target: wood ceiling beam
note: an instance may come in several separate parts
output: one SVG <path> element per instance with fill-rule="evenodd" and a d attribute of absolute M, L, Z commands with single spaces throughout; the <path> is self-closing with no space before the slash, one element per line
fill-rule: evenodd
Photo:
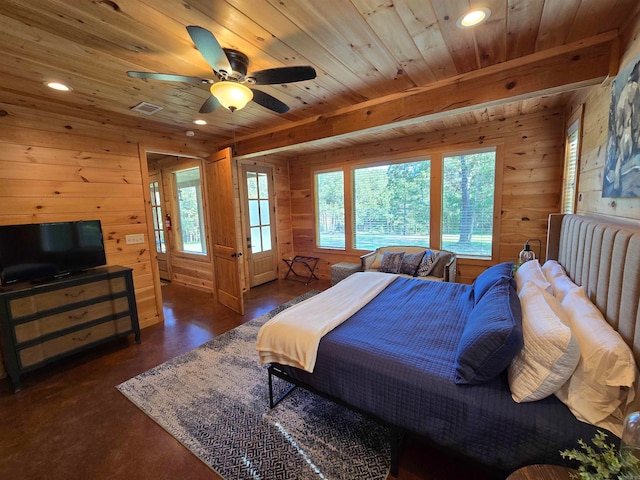
<path fill-rule="evenodd" d="M 600 83 L 609 76 L 616 75 L 618 66 L 617 49 L 619 40 L 617 32 L 608 32 L 585 40 L 551 49 L 464 74 L 428 85 L 363 103 L 328 114 L 291 124 L 284 128 L 278 128 L 239 138 L 234 143 L 228 142 L 217 145 L 221 148 L 235 144 L 235 156 L 245 158 L 294 150 L 302 144 L 330 142 L 342 138 L 404 126 L 514 101 L 563 92 Z"/>

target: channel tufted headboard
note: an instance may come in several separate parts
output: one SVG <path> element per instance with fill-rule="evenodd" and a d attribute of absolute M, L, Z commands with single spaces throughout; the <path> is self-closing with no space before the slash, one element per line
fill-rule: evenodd
<path fill-rule="evenodd" d="M 569 277 L 577 284 L 584 287 L 588 296 L 633 350 L 636 361 L 640 366 L 640 224 L 630 223 L 620 223 L 601 217 L 574 214 L 570 215 L 552 214 L 549 218 L 546 258 L 558 261 L 565 269 Z"/>

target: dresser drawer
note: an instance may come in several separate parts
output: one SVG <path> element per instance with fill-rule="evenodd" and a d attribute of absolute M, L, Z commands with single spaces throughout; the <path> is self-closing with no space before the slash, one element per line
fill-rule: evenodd
<path fill-rule="evenodd" d="M 15 320 L 28 315 L 66 305 L 80 302 L 103 296 L 126 291 L 126 283 L 124 277 L 118 277 L 104 281 L 100 281 L 88 283 L 36 294 L 26 297 L 12 299 L 9 303 L 12 318 Z"/>
<path fill-rule="evenodd" d="M 14 330 L 17 344 L 21 343 L 74 326 L 79 325 L 122 312 L 127 312 L 129 308 L 128 298 L 121 297 L 114 300 L 106 300 L 102 302 L 44 317 L 29 322 L 16 325 Z"/>
<path fill-rule="evenodd" d="M 132 324 L 131 317 L 125 317 L 61 336 L 21 350 L 18 353 L 21 368 L 28 367 L 39 363 L 50 358 L 75 350 L 115 335 L 132 331 Z"/>

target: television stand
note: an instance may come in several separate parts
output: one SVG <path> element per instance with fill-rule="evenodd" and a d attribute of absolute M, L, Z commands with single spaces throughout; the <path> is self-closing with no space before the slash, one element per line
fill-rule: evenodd
<path fill-rule="evenodd" d="M 0 292 L 0 341 L 5 367 L 16 392 L 21 389 L 20 376 L 24 373 L 44 366 L 56 360 L 116 338 L 134 333 L 136 343 L 140 343 L 140 333 L 131 268 L 116 266 L 108 266 L 38 284 L 24 283 L 6 286 Z"/>

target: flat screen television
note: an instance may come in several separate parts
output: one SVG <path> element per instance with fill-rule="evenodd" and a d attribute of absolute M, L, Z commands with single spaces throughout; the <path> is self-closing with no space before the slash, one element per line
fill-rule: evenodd
<path fill-rule="evenodd" d="M 78 221 L 0 226 L 0 281 L 3 285 L 25 281 L 39 282 L 68 275 L 107 264 L 100 220 L 89 220 L 87 221 Z"/>

